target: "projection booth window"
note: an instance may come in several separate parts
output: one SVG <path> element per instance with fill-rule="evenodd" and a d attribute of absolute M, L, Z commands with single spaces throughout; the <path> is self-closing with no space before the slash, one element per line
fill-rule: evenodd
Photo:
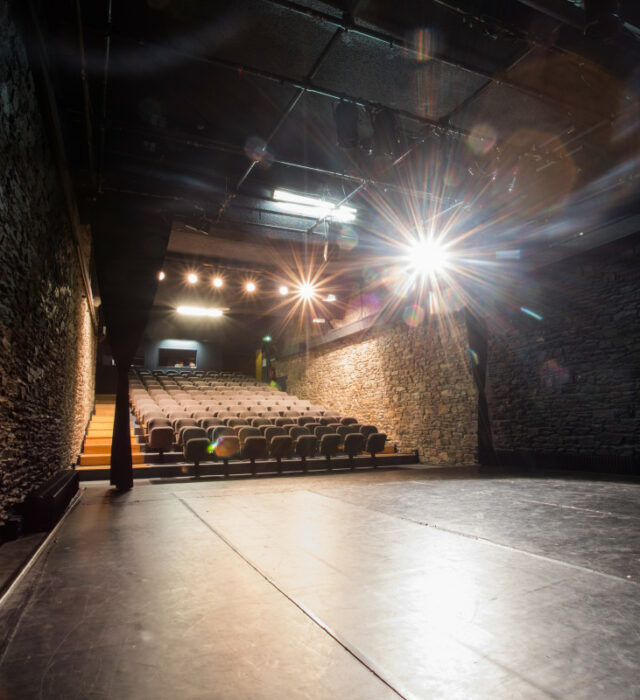
<path fill-rule="evenodd" d="M 197 351 L 194 349 L 183 349 L 161 348 L 158 355 L 158 367 L 196 367 L 196 359 Z"/>

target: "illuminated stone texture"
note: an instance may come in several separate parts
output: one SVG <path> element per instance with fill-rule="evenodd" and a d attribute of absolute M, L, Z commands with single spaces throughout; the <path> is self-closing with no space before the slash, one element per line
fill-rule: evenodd
<path fill-rule="evenodd" d="M 92 405 L 94 389 L 95 337 L 83 291 L 76 252 L 51 152 L 47 142 L 24 47 L 8 12 L 7 3 L 0 4 L 0 107 L 0 158 L 0 317 L 0 524 L 11 516 L 13 507 L 23 500 L 27 492 L 56 472 L 73 464 L 79 452 Z"/>
<path fill-rule="evenodd" d="M 287 391 L 346 415 L 352 415 L 362 423 L 373 423 L 403 450 L 419 449 L 420 459 L 426 463 L 471 465 L 477 463 L 477 393 L 471 373 L 464 316 L 459 314 L 447 318 L 447 323 L 436 321 L 410 329 L 403 323 L 349 337 L 303 354 L 279 359 L 276 364 L 278 376 L 287 376 Z"/>

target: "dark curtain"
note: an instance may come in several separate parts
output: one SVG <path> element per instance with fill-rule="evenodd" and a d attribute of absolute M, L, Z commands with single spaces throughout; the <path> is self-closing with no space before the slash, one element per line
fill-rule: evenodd
<path fill-rule="evenodd" d="M 127 490 L 133 487 L 133 475 L 131 451 L 128 372 L 137 349 L 142 340 L 157 288 L 157 274 L 162 266 L 170 232 L 170 220 L 160 212 L 136 200 L 123 197 L 104 196 L 96 204 L 92 212 L 92 228 L 96 266 L 108 341 L 116 364 L 118 376 L 115 414 L 112 439 L 110 481 L 120 490 Z"/>

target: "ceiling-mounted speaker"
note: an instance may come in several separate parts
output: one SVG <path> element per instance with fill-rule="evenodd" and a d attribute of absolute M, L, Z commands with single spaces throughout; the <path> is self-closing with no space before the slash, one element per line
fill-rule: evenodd
<path fill-rule="evenodd" d="M 358 128 L 358 109 L 356 105 L 350 102 L 341 101 L 335 106 L 334 116 L 336 127 L 338 145 L 344 148 L 353 148 L 357 147 L 359 143 Z"/>
<path fill-rule="evenodd" d="M 402 153 L 402 138 L 401 133 L 396 115 L 391 110 L 385 109 L 381 109 L 373 117 L 373 131 L 374 155 L 392 158 L 396 158 Z"/>

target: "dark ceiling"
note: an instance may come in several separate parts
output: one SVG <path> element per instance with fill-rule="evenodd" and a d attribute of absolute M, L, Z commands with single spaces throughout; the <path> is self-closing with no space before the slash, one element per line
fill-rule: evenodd
<path fill-rule="evenodd" d="M 317 247 L 329 263 L 354 272 L 368 261 L 392 256 L 396 244 L 417 231 L 436 226 L 471 255 L 515 260 L 530 266 L 575 253 L 637 231 L 640 142 L 640 7 L 636 1 L 598 2 L 575 0 L 367 0 L 338 3 L 277 0 L 215 2 L 208 0 L 43 0 L 39 7 L 73 179 L 82 211 L 105 193 L 151 202 L 174 222 L 168 256 L 222 264 L 272 264 L 282 256 L 306 256 Z M 348 203 L 358 210 L 357 221 L 347 227 L 328 221 L 274 213 L 273 188 L 285 188 Z M 357 108 L 357 144 L 338 145 L 335 114 L 346 102 Z M 273 251 L 267 261 L 262 251 L 267 243 Z"/>

